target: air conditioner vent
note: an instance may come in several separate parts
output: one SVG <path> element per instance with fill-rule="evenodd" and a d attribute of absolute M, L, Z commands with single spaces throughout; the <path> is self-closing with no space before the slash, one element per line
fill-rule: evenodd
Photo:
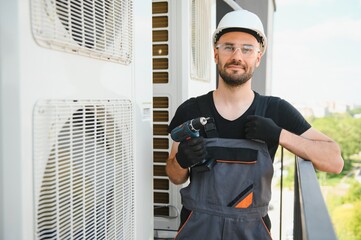
<path fill-rule="evenodd" d="M 211 67 L 209 59 L 213 56 L 210 55 L 212 51 L 211 42 L 211 31 L 210 33 L 211 25 L 210 26 L 211 20 L 210 14 L 211 12 L 211 5 L 208 0 L 192 0 L 192 20 L 191 45 L 192 43 L 191 52 L 191 77 L 194 79 L 201 80 L 210 81 L 210 71 Z"/>
<path fill-rule="evenodd" d="M 132 53 L 132 31 L 133 25 L 132 18 L 132 14 L 133 7 L 132 0 L 32 0 L 32 28 L 35 39 L 41 46 L 72 52 L 88 56 L 126 64 L 131 63 Z"/>
<path fill-rule="evenodd" d="M 133 112 L 131 103 L 126 100 L 113 100 L 111 101 L 42 101 L 37 103 L 34 110 L 34 177 L 35 239 L 134 239 L 135 227 L 134 168 L 133 147 Z"/>

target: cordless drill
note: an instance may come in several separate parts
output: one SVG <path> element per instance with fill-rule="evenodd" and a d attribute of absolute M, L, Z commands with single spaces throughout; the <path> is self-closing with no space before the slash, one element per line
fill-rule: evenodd
<path fill-rule="evenodd" d="M 175 142 L 179 142 L 187 140 L 191 138 L 195 138 L 200 136 L 199 132 L 207 123 L 208 118 L 203 117 L 199 117 L 199 118 L 192 119 L 187 121 L 175 128 L 171 131 L 171 137 Z M 208 171 L 214 166 L 216 162 L 212 159 L 208 159 L 206 158 L 205 160 L 196 165 L 192 168 L 195 171 L 199 172 Z"/>
<path fill-rule="evenodd" d="M 179 142 L 193 138 L 199 137 L 199 132 L 204 125 L 206 125 L 208 119 L 203 117 L 199 117 L 199 118 L 192 119 L 185 122 L 171 131 L 171 137 L 174 141 Z"/>

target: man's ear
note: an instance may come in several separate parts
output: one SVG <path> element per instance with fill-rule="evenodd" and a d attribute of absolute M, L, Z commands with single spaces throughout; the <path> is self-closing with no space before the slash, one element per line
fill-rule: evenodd
<path fill-rule="evenodd" d="M 260 64 L 262 57 L 262 52 L 259 52 L 257 55 L 256 63 L 256 67 L 258 67 Z"/>
<path fill-rule="evenodd" d="M 218 60 L 219 54 L 218 56 L 218 51 L 215 47 L 213 50 L 214 50 L 214 61 L 217 65 L 218 64 Z"/>

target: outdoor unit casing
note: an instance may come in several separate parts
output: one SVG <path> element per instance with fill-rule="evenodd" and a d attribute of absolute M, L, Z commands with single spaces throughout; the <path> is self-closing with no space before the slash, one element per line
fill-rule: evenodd
<path fill-rule="evenodd" d="M 1 98 L 0 113 L 1 186 L 0 191 L 1 203 L 0 239 L 151 239 L 153 233 L 152 218 L 152 182 L 151 115 L 151 4 L 145 4 L 135 0 L 78 1 L 72 0 L 19 0 L 9 1 L 1 0 L 0 83 Z M 136 69 L 141 65 L 141 71 Z"/>
<path fill-rule="evenodd" d="M 204 94 L 216 87 L 216 81 L 214 73 L 213 52 L 211 38 L 212 33 L 215 28 L 215 12 L 216 0 L 184 0 L 180 1 L 162 0 L 153 0 L 153 83 L 154 105 L 153 111 L 154 143 L 154 208 L 155 216 L 154 221 L 155 237 L 164 238 L 175 236 L 178 230 L 180 222 L 181 200 L 179 190 L 189 184 L 175 185 L 170 182 L 164 170 L 173 141 L 167 132 L 167 127 L 174 115 L 178 106 L 189 98 Z"/>

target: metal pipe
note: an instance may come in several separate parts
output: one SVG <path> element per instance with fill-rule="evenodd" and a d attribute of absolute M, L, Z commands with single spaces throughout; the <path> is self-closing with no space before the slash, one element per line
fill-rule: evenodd
<path fill-rule="evenodd" d="M 229 6 L 235 10 L 240 10 L 243 8 L 241 7 L 233 0 L 222 0 L 229 5 Z"/>
<path fill-rule="evenodd" d="M 284 149 L 282 146 L 281 151 L 281 168 L 280 185 L 280 213 L 279 218 L 280 216 L 279 233 L 279 239 L 281 240 L 282 238 L 282 226 L 283 204 L 283 161 L 284 153 Z"/>

